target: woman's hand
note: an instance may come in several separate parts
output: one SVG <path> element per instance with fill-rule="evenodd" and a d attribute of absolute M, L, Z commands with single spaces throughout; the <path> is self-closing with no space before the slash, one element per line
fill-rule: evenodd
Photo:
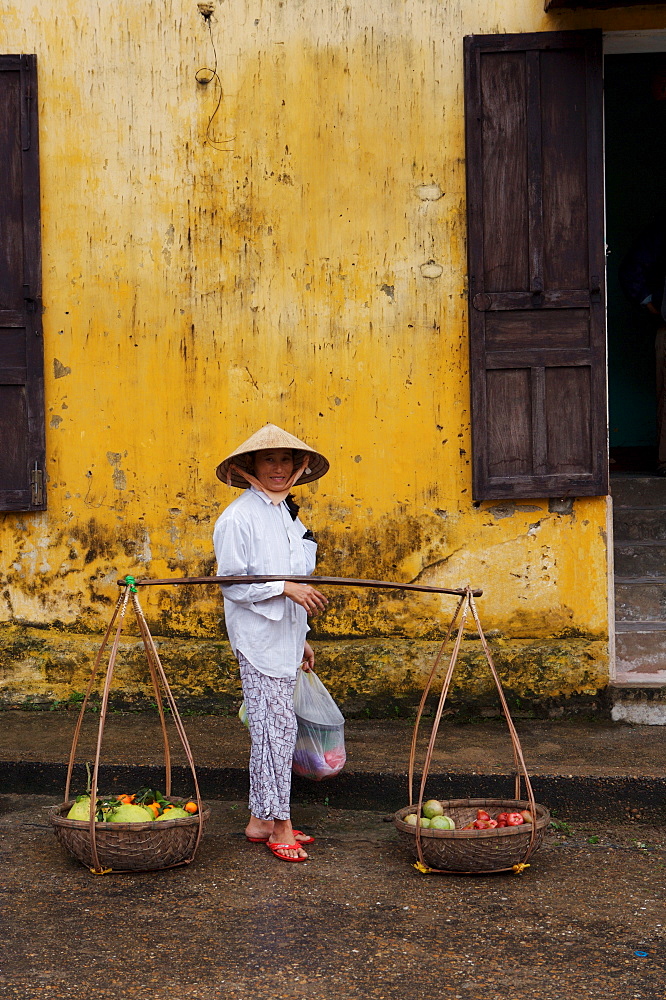
<path fill-rule="evenodd" d="M 307 640 L 304 645 L 302 669 L 306 672 L 308 672 L 314 668 L 314 652 Z"/>
<path fill-rule="evenodd" d="M 314 615 L 324 610 L 328 600 L 325 595 L 308 584 L 300 584 L 289 581 L 285 581 L 283 593 L 297 604 L 305 608 L 309 615 Z"/>

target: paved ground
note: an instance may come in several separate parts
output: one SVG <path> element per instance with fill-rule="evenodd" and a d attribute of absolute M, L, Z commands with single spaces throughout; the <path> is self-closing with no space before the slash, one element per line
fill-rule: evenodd
<path fill-rule="evenodd" d="M 663 727 L 630 725 L 601 721 L 567 719 L 543 721 L 519 719 L 515 722 L 531 773 L 594 776 L 663 776 L 666 772 L 666 731 Z M 433 760 L 434 771 L 501 773 L 511 764 L 512 756 L 506 725 L 500 718 L 460 725 L 445 718 L 440 725 Z M 0 760 L 54 762 L 67 759 L 77 715 L 72 711 L 41 712 L 0 710 Z M 345 729 L 349 764 L 357 771 L 368 773 L 404 773 L 407 765 L 413 728 L 411 720 L 348 720 Z M 246 731 L 236 717 L 194 715 L 183 720 L 197 765 L 204 767 L 246 767 L 249 743 Z M 153 764 L 159 751 L 161 738 L 157 713 L 109 714 L 104 733 L 104 755 L 113 763 Z M 86 714 L 79 758 L 85 761 L 94 753 L 99 716 Z M 422 722 L 422 749 L 430 732 L 432 719 Z M 184 755 L 177 747 L 173 760 L 184 762 Z"/>
<path fill-rule="evenodd" d="M 523 876 L 450 877 L 418 874 L 387 817 L 407 800 L 406 771 L 413 725 L 408 720 L 349 721 L 346 728 L 348 766 L 334 782 L 294 782 L 295 820 L 317 838 L 307 865 L 290 865 L 274 859 L 262 845 L 248 845 L 243 836 L 248 736 L 235 718 L 193 716 L 184 720 L 213 818 L 193 865 L 161 874 L 94 876 L 63 852 L 48 826 L 48 807 L 59 800 L 75 717 L 74 712 L 0 712 L 0 791 L 25 793 L 0 795 L 0 888 L 4 925 L 0 942 L 0 990 L 9 998 L 128 998 L 276 1000 L 402 1000 L 407 995 L 477 1000 L 524 997 L 528 1000 L 634 1000 L 663 1000 L 666 996 L 666 776 L 666 734 L 661 728 L 574 720 L 516 721 L 538 800 L 555 809 L 555 827 Z M 498 719 L 463 725 L 443 720 L 428 788 L 438 796 L 506 793 L 512 753 L 504 725 Z M 110 715 L 102 754 L 108 789 L 132 788 L 147 778 L 161 786 L 159 731 L 156 715 Z M 79 760 L 94 756 L 97 716 L 86 718 Z M 180 750 L 174 752 L 176 782 L 188 782 Z"/>
<path fill-rule="evenodd" d="M 330 810 L 318 805 L 295 807 L 297 824 L 317 835 L 308 864 L 291 865 L 275 860 L 262 845 L 249 845 L 242 837 L 245 803 L 213 801 L 210 827 L 192 866 L 159 874 L 94 876 L 62 851 L 49 827 L 47 810 L 57 797 L 0 795 L 0 887 L 3 921 L 0 949 L 0 988 L 4 997 L 80 1000 L 116 998 L 278 1000 L 401 1000 L 408 996 L 479 1000 L 522 997 L 532 1000 L 662 1000 L 666 994 L 665 904 L 666 830 L 622 819 L 583 824 L 563 815 L 525 874 L 476 877 L 421 875 L 415 870 L 385 812 Z"/>
<path fill-rule="evenodd" d="M 666 729 L 658 726 L 634 726 L 600 721 L 520 719 L 516 722 L 537 799 L 555 810 L 589 818 L 627 816 L 666 822 Z M 349 720 L 346 725 L 347 767 L 335 780 L 319 783 L 294 780 L 296 798 L 342 808 L 380 808 L 393 811 L 408 802 L 407 769 L 412 732 L 412 722 L 400 720 Z M 30 712 L 11 710 L 0 712 L 0 793 L 57 794 L 64 790 L 66 767 L 76 716 L 74 712 Z M 511 788 L 512 751 L 504 722 L 494 719 L 462 725 L 444 718 L 439 731 L 428 786 L 437 797 L 476 797 L 506 795 Z M 250 740 L 237 718 L 193 716 L 184 719 L 205 799 L 242 799 L 247 793 L 247 763 Z M 104 734 L 102 758 L 104 790 L 115 791 L 147 785 L 163 788 L 162 747 L 157 714 L 110 714 Z M 177 742 L 172 740 L 175 790 L 189 795 L 193 784 Z M 98 717 L 92 713 L 86 717 L 78 761 L 93 761 Z M 418 772 L 431 723 L 426 720 L 417 755 Z M 75 773 L 74 788 L 84 788 L 86 779 L 82 762 Z"/>

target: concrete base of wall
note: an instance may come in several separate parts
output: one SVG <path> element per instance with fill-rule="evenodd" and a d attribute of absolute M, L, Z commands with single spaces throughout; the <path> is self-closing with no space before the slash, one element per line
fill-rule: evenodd
<path fill-rule="evenodd" d="M 604 693 L 608 683 L 608 651 L 606 642 L 582 638 L 541 639 L 494 639 L 491 645 L 496 666 L 513 712 L 553 716 L 608 707 Z M 316 670 L 347 715 L 397 715 L 411 712 L 419 700 L 440 645 L 437 641 L 391 638 L 324 640 L 316 642 Z M 40 708 L 81 700 L 102 638 L 57 630 L 11 626 L 0 629 L 0 704 Z M 201 712 L 236 710 L 242 697 L 236 663 L 225 638 L 207 640 L 155 637 L 171 688 L 181 705 Z M 450 692 L 451 707 L 488 716 L 500 708 L 496 690 L 478 638 L 464 639 Z M 152 697 L 142 644 L 136 635 L 127 635 L 120 643 L 112 690 L 115 701 L 124 707 L 145 705 Z M 439 693 L 447 661 L 443 656 L 433 691 Z M 94 689 L 100 693 L 106 665 L 106 656 Z"/>
<path fill-rule="evenodd" d="M 638 687 L 627 687 L 616 685 L 609 688 L 609 693 L 611 705 L 611 717 L 613 721 L 642 725 L 666 725 L 666 686 L 660 685 L 649 685 Z"/>

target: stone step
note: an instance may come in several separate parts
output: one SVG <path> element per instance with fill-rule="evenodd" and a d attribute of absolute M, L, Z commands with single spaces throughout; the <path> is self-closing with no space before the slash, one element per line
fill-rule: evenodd
<path fill-rule="evenodd" d="M 610 489 L 614 506 L 636 506 L 643 507 L 666 506 L 666 477 L 630 475 L 622 476 L 612 476 L 610 478 Z"/>
<path fill-rule="evenodd" d="M 666 507 L 614 507 L 613 518 L 614 544 L 618 544 L 626 541 L 661 540 L 666 541 Z"/>
<path fill-rule="evenodd" d="M 636 725 L 666 725 L 666 685 L 660 684 L 635 685 L 630 682 L 626 685 L 616 682 L 608 688 L 612 703 L 611 718 L 616 722 L 624 722 Z"/>
<path fill-rule="evenodd" d="M 614 563 L 616 576 L 633 578 L 644 577 L 657 577 L 666 575 L 666 542 L 655 540 L 629 542 L 617 542 L 614 546 Z"/>
<path fill-rule="evenodd" d="M 630 579 L 615 577 L 615 614 L 617 622 L 666 621 L 666 577 L 662 577 Z"/>

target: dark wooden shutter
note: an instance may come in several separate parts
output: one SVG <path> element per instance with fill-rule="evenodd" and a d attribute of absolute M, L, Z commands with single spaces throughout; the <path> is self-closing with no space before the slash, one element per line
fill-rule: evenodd
<path fill-rule="evenodd" d="M 0 56 L 0 510 L 40 510 L 45 508 L 44 463 L 43 352 L 41 318 L 41 271 L 36 58 L 31 56 Z"/>
<path fill-rule="evenodd" d="M 475 37 L 465 38 L 468 224 L 474 495 L 476 499 L 598 495 L 608 493 L 605 354 L 601 32 L 587 31 Z"/>

